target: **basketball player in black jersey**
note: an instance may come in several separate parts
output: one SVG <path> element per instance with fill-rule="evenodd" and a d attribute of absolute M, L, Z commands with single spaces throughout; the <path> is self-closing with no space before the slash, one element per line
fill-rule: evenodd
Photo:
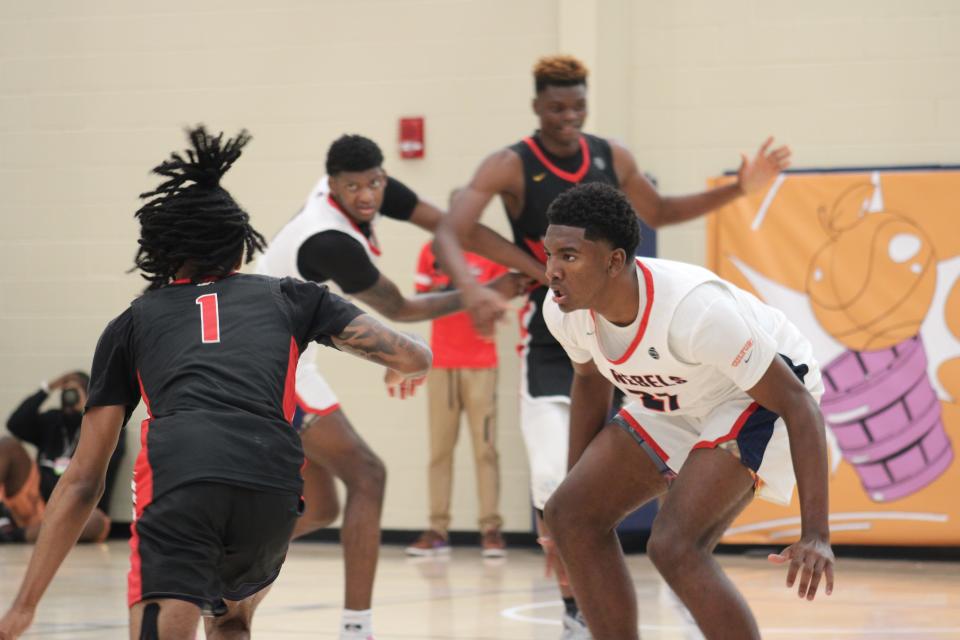
<path fill-rule="evenodd" d="M 771 148 L 772 138 L 765 141 L 754 158 L 742 157 L 735 183 L 688 196 L 670 197 L 661 196 L 638 168 L 632 153 L 618 142 L 581 132 L 587 113 L 587 70 L 581 62 L 569 56 L 553 56 L 540 59 L 534 67 L 535 95 L 532 107 L 540 122 L 538 131 L 509 147 L 494 152 L 480 165 L 467 187 L 462 190 L 436 232 L 436 254 L 457 288 L 463 292 L 465 305 L 480 332 L 491 334 L 494 322 L 506 311 L 505 301 L 493 292 L 481 289 L 471 276 L 461 248 L 470 236 L 490 200 L 499 195 L 511 225 L 515 250 L 508 256 L 501 255 L 497 261 L 545 283 L 542 239 L 547 227 L 546 210 L 555 197 L 575 185 L 588 182 L 604 182 L 622 189 L 642 220 L 653 228 L 690 220 L 722 206 L 740 196 L 760 189 L 789 165 L 790 151 L 787 147 Z M 560 346 L 547 330 L 540 311 L 548 288 L 541 286 L 531 293 L 522 317 L 523 359 L 521 406 L 521 422 L 530 462 L 534 505 L 539 511 L 566 471 L 570 384 L 574 373 Z M 568 611 L 564 625 L 575 627 L 576 607 L 569 591 L 563 589 Z M 574 631 L 564 637 L 578 637 Z"/>
<path fill-rule="evenodd" d="M 153 171 L 166 178 L 137 213 L 141 228 L 136 264 L 150 283 L 148 290 L 107 326 L 95 351 L 88 401 L 75 456 L 51 497 L 37 544 L 15 602 L 0 621 L 0 639 L 15 639 L 29 627 L 40 599 L 103 492 L 104 474 L 121 429 L 142 397 L 148 416 L 141 427 L 142 448 L 135 466 L 135 520 L 132 527 L 128 601 L 131 639 L 193 640 L 202 610 L 215 616 L 204 619 L 208 638 L 248 638 L 253 610 L 279 572 L 301 509 L 303 448 L 291 422 L 295 411 L 294 382 L 298 354 L 313 340 L 387 366 L 392 382 L 426 373 L 433 355 L 421 340 L 398 334 L 318 284 L 235 273 L 242 263 L 263 247 L 263 238 L 250 225 L 248 216 L 219 183 L 250 137 L 244 132 L 232 139 L 211 136 L 201 127 L 190 132 L 192 147 L 185 155 L 175 154 Z"/>

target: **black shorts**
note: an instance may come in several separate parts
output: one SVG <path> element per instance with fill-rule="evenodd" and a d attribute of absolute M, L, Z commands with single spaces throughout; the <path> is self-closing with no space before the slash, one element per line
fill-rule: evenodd
<path fill-rule="evenodd" d="M 161 496 L 147 506 L 140 517 L 131 527 L 131 566 L 128 583 L 128 606 L 150 598 L 174 598 L 195 603 L 206 613 L 221 615 L 227 611 L 223 600 L 240 601 L 263 589 L 275 580 L 284 561 L 294 526 L 302 510 L 302 499 L 294 494 L 278 494 L 213 482 L 197 482 L 181 486 Z"/>

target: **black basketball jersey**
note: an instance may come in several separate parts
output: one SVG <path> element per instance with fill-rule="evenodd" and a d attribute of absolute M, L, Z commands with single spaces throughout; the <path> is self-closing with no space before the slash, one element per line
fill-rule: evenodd
<path fill-rule="evenodd" d="M 235 274 L 224 278 L 200 283 L 180 281 L 141 296 L 106 328 L 97 346 L 92 368 L 88 406 L 125 405 L 128 417 L 142 396 L 149 416 L 141 426 L 141 449 L 134 471 L 137 513 L 163 493 L 188 482 L 211 481 L 280 493 L 301 492 L 303 454 L 299 437 L 290 423 L 296 407 L 294 388 L 296 366 L 300 353 L 312 340 L 330 345 L 329 337 L 337 335 L 362 311 L 317 284 L 251 275 Z"/>
<path fill-rule="evenodd" d="M 611 148 L 608 140 L 588 134 L 581 134 L 579 152 L 572 157 L 560 158 L 549 153 L 540 143 L 537 135 L 525 138 L 510 147 L 522 159 L 524 176 L 524 199 L 519 217 L 515 219 L 508 214 L 515 243 L 542 263 L 547 262 L 542 241 L 548 225 L 546 214 L 550 205 L 560 194 L 578 184 L 590 182 L 602 182 L 618 187 Z M 528 297 L 527 304 L 521 312 L 521 332 L 525 362 L 526 390 L 532 397 L 555 396 L 568 396 L 573 374 L 572 367 L 563 349 L 553 337 L 543 320 L 542 306 L 548 287 L 538 287 Z"/>

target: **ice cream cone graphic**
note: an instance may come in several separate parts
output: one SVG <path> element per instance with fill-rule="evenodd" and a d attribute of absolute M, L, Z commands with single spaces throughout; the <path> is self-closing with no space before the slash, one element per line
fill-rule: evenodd
<path fill-rule="evenodd" d="M 871 183 L 859 185 L 840 197 L 830 211 L 821 211 L 821 222 L 831 237 L 812 259 L 807 277 L 807 291 L 813 311 L 820 325 L 848 349 L 822 367 L 826 390 L 821 406 L 846 460 L 853 464 L 868 495 L 877 502 L 893 501 L 918 491 L 940 476 L 953 460 L 952 448 L 943 425 L 941 406 L 927 373 L 927 357 L 919 331 L 936 288 L 936 257 L 925 233 L 906 216 L 885 209 L 879 175 L 875 173 Z"/>

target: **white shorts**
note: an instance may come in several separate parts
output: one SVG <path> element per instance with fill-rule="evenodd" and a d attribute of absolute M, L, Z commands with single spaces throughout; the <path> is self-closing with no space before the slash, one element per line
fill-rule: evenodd
<path fill-rule="evenodd" d="M 322 416 L 331 413 L 340 407 L 336 395 L 316 367 L 316 359 L 320 346 L 312 342 L 301 355 L 297 365 L 295 390 L 298 407 L 305 413 Z"/>
<path fill-rule="evenodd" d="M 670 471 L 679 473 L 690 452 L 700 448 L 723 448 L 738 456 L 742 463 L 754 473 L 758 480 L 757 496 L 772 502 L 785 505 L 790 503 L 796 481 L 785 422 L 776 414 L 762 407 L 744 394 L 719 405 L 703 417 L 651 413 L 632 401 L 619 412 L 614 421 L 630 428 L 649 445 L 648 453 L 655 454 Z M 818 402 L 823 391 L 821 386 L 810 390 Z"/>
<path fill-rule="evenodd" d="M 569 441 L 569 429 L 570 403 L 561 397 L 541 398 L 534 398 L 522 393 L 520 403 L 521 417 L 520 421 L 530 468 L 532 501 L 535 508 L 542 510 L 547 501 L 566 476 Z"/>

